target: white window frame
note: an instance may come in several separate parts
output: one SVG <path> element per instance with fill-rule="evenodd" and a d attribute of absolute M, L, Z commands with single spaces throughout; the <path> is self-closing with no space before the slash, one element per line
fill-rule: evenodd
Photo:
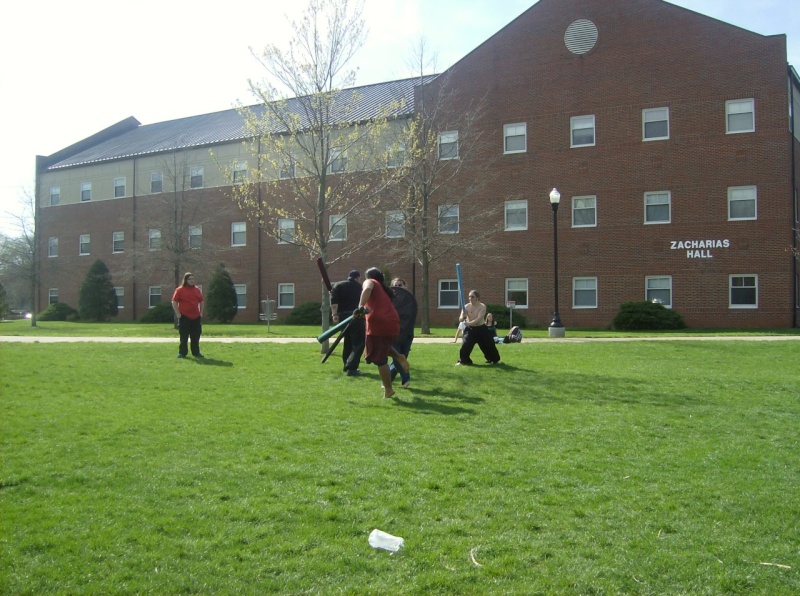
<path fill-rule="evenodd" d="M 667 224 L 671 223 L 671 191 L 650 191 L 644 193 L 644 225 L 650 225 Z M 667 218 L 664 220 L 649 220 L 648 207 L 656 208 L 664 206 L 666 204 L 667 212 Z M 666 203 L 662 202 L 649 202 L 652 201 L 659 200 L 663 197 L 666 197 Z"/>
<path fill-rule="evenodd" d="M 87 256 L 91 254 L 91 234 L 80 234 L 79 237 L 79 256 Z"/>
<path fill-rule="evenodd" d="M 48 257 L 53 258 L 58 257 L 58 237 L 48 237 Z"/>
<path fill-rule="evenodd" d="M 385 213 L 385 236 L 388 238 L 401 238 L 405 236 L 405 213 L 400 210 L 390 210 Z"/>
<path fill-rule="evenodd" d="M 81 184 L 81 191 L 80 198 L 81 202 L 87 202 L 91 201 L 92 195 L 92 182 L 85 182 Z"/>
<path fill-rule="evenodd" d="M 329 242 L 339 242 L 347 240 L 347 216 L 338 214 L 334 215 L 329 215 Z"/>
<path fill-rule="evenodd" d="M 757 186 L 742 186 L 740 187 L 729 187 L 727 191 L 728 217 L 728 221 L 748 221 L 757 220 Z M 752 202 L 753 208 L 753 212 L 752 216 L 742 217 L 732 217 L 732 209 L 733 203 L 743 203 L 745 202 Z M 752 194 L 752 197 L 740 197 L 746 191 Z"/>
<path fill-rule="evenodd" d="M 234 284 L 234 289 L 236 293 L 237 299 L 237 309 L 246 309 L 247 301 L 247 284 Z"/>
<path fill-rule="evenodd" d="M 510 154 L 523 153 L 527 151 L 527 126 L 525 122 L 521 123 L 505 124 L 503 129 L 504 147 L 503 145 L 504 154 Z M 509 140 L 522 138 L 522 149 L 509 149 Z"/>
<path fill-rule="evenodd" d="M 387 159 L 387 168 L 392 169 L 405 165 L 406 159 L 406 151 L 404 143 L 398 143 L 396 144 L 388 145 L 386 149 Z"/>
<path fill-rule="evenodd" d="M 446 131 L 439 134 L 438 141 L 438 157 L 440 161 L 445 161 L 459 158 L 459 154 L 458 131 Z"/>
<path fill-rule="evenodd" d="M 439 279 L 437 286 L 437 307 L 440 309 L 461 309 L 461 302 L 459 294 L 458 279 Z M 453 295 L 455 296 L 455 304 L 443 304 L 442 295 L 446 295 L 449 297 Z"/>
<path fill-rule="evenodd" d="M 528 308 L 529 292 L 529 280 L 526 278 L 505 278 L 505 295 L 506 303 L 513 300 L 515 303 L 515 308 Z M 525 297 L 524 301 L 520 299 L 522 291 L 524 293 Z"/>
<path fill-rule="evenodd" d="M 279 169 L 279 179 L 290 179 L 296 177 L 296 162 L 295 157 L 292 155 L 286 159 L 282 159 Z M 287 166 L 287 160 L 288 162 L 288 169 Z"/>
<path fill-rule="evenodd" d="M 55 304 L 59 302 L 59 293 L 58 288 L 50 288 L 48 291 L 48 304 Z"/>
<path fill-rule="evenodd" d="M 338 148 L 332 148 L 330 154 L 330 164 L 328 172 L 333 174 L 342 173 L 347 170 L 348 160 L 346 150 Z"/>
<path fill-rule="evenodd" d="M 248 164 L 245 162 L 236 162 L 233 167 L 233 185 L 240 185 L 246 182 L 248 171 Z"/>
<path fill-rule="evenodd" d="M 457 205 L 440 205 L 438 208 L 437 229 L 440 234 L 457 234 L 460 230 L 460 205 L 456 204 Z M 450 223 L 451 219 L 455 221 L 454 225 Z M 456 229 L 446 229 L 453 226 Z"/>
<path fill-rule="evenodd" d="M 60 204 L 60 187 L 55 186 L 50 188 L 50 206 L 56 206 Z"/>
<path fill-rule="evenodd" d="M 729 276 L 729 309 L 758 309 L 758 274 L 733 274 Z M 755 302 L 751 304 L 742 304 L 740 303 L 734 304 L 733 297 L 734 287 L 745 288 L 752 288 L 755 293 Z M 750 286 L 734 286 L 734 279 L 749 279 L 751 278 L 754 280 L 754 285 Z"/>
<path fill-rule="evenodd" d="M 750 133 L 755 132 L 755 102 L 753 98 L 745 98 L 747 99 L 728 100 L 725 104 L 726 134 L 733 134 Z M 743 128 L 739 126 L 732 126 L 731 119 L 741 119 L 736 117 L 743 114 L 750 114 L 751 123 L 747 126 Z"/>
<path fill-rule="evenodd" d="M 191 249 L 198 249 L 202 248 L 202 238 L 203 234 L 202 225 L 198 225 L 194 226 L 189 226 L 188 231 L 188 247 Z"/>
<path fill-rule="evenodd" d="M 504 209 L 504 231 L 522 231 L 528 229 L 528 200 L 522 199 L 524 200 L 510 200 L 505 202 Z M 510 215 L 513 213 L 523 213 L 523 222 L 521 223 L 516 221 L 512 222 Z M 513 219 L 520 219 L 517 217 Z"/>
<path fill-rule="evenodd" d="M 124 304 L 124 300 L 125 292 L 124 287 L 119 286 L 115 286 L 113 289 L 116 297 L 117 309 L 120 310 L 125 308 Z"/>
<path fill-rule="evenodd" d="M 242 247 L 247 245 L 246 237 L 246 222 L 233 222 L 231 225 L 231 247 Z"/>
<path fill-rule="evenodd" d="M 295 283 L 278 283 L 278 293 L 277 308 L 282 309 L 292 309 L 295 305 Z"/>
<path fill-rule="evenodd" d="M 572 277 L 572 309 L 594 309 L 598 308 L 599 299 L 598 298 L 598 281 L 597 277 Z M 590 305 L 584 304 L 579 305 L 576 299 L 578 292 L 593 292 L 594 296 L 594 303 Z M 586 282 L 590 282 L 593 287 L 577 287 Z"/>
<path fill-rule="evenodd" d="M 148 247 L 150 251 L 156 251 L 161 249 L 161 230 L 159 229 L 150 228 L 148 231 Z"/>
<path fill-rule="evenodd" d="M 645 276 L 645 301 L 652 302 L 658 300 L 660 304 L 667 308 L 672 308 L 673 300 L 672 279 L 672 275 L 653 275 L 651 276 Z M 662 294 L 665 292 L 669 295 L 666 301 L 662 298 L 652 295 L 657 292 Z M 666 287 L 656 287 L 660 284 Z"/>
<path fill-rule="evenodd" d="M 161 303 L 162 299 L 162 289 L 160 285 L 158 286 L 148 286 L 148 309 L 154 308 L 157 305 Z M 154 299 L 157 295 L 157 299 L 154 303 Z"/>
<path fill-rule="evenodd" d="M 572 148 L 587 147 L 596 146 L 596 130 L 595 115 L 590 115 L 574 116 L 570 118 L 570 147 Z M 591 142 L 583 143 L 575 143 L 575 132 L 585 130 L 592 130 L 592 138 Z"/>
<path fill-rule="evenodd" d="M 278 244 L 290 244 L 294 242 L 295 236 L 295 220 L 284 218 L 278 219 Z"/>
<path fill-rule="evenodd" d="M 190 189 L 199 189 L 204 187 L 204 166 L 191 166 L 190 169 Z"/>
<path fill-rule="evenodd" d="M 642 110 L 642 140 L 645 142 L 669 139 L 669 130 L 670 126 L 669 115 L 669 107 L 662 107 L 660 108 L 650 108 Z M 666 134 L 661 136 L 648 136 L 647 129 L 649 123 L 666 122 Z"/>
<path fill-rule="evenodd" d="M 157 172 L 151 172 L 150 177 L 150 194 L 159 194 L 163 192 L 163 173 L 159 171 Z"/>
<path fill-rule="evenodd" d="M 124 252 L 124 231 L 117 231 L 112 233 L 112 254 L 119 254 Z"/>
<path fill-rule="evenodd" d="M 583 195 L 581 196 L 573 196 L 571 202 L 571 228 L 578 228 L 597 227 L 597 199 L 596 195 Z M 593 213 L 593 223 L 588 224 L 586 223 L 576 223 L 576 212 L 581 211 L 589 211 L 590 209 Z M 577 207 L 575 202 L 589 200 L 593 200 L 593 207 Z"/>
<path fill-rule="evenodd" d="M 115 177 L 113 182 L 114 186 L 114 198 L 122 198 L 126 196 L 126 177 Z"/>

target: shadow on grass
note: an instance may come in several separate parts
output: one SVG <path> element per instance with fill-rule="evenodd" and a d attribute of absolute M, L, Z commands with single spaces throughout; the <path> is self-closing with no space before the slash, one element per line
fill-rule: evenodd
<path fill-rule="evenodd" d="M 228 361 L 219 360 L 207 357 L 202 359 L 198 358 L 185 359 L 194 363 L 198 365 L 209 366 L 229 367 L 233 367 L 233 363 Z"/>
<path fill-rule="evenodd" d="M 407 391 L 402 394 L 397 394 L 392 398 L 396 406 L 410 410 L 422 414 L 461 415 L 463 414 L 476 415 L 476 410 L 457 406 L 449 405 L 436 401 L 421 398 L 416 395 L 420 391 L 416 391 L 412 394 Z M 412 401 L 407 401 L 410 395 Z M 442 394 L 437 394 L 440 398 Z"/>

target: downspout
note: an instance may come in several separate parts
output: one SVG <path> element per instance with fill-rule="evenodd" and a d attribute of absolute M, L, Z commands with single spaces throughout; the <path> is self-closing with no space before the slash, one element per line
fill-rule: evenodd
<path fill-rule="evenodd" d="M 257 188 L 257 220 L 256 222 L 257 228 L 257 295 L 258 299 L 256 311 L 256 322 L 259 322 L 259 316 L 262 300 L 262 246 L 262 237 L 264 232 L 260 223 L 262 210 L 262 185 L 259 180 Z M 261 172 L 261 138 L 259 135 L 257 146 L 257 172 Z M 269 326 L 269 319 L 267 323 Z"/>
<path fill-rule="evenodd" d="M 137 305 L 136 298 L 137 293 L 136 274 L 136 217 L 137 195 L 136 187 L 137 183 L 136 168 L 137 162 L 134 156 L 133 165 L 133 184 L 132 207 L 132 233 L 131 244 L 132 248 L 131 277 L 131 283 L 132 301 L 131 305 L 132 313 L 132 321 L 136 320 Z"/>
<path fill-rule="evenodd" d="M 800 290 L 798 286 L 798 235 L 800 231 L 798 225 L 799 214 L 797 209 L 798 201 L 796 197 L 798 192 L 797 185 L 796 157 L 795 153 L 796 140 L 795 136 L 796 116 L 794 106 L 794 95 L 795 83 L 800 84 L 800 78 L 790 64 L 788 68 L 790 93 L 790 147 L 791 169 L 791 195 L 793 216 L 792 221 L 792 245 L 794 252 L 794 257 L 792 261 L 793 296 L 792 321 L 792 327 L 798 327 L 797 315 L 798 307 L 798 297 Z"/>

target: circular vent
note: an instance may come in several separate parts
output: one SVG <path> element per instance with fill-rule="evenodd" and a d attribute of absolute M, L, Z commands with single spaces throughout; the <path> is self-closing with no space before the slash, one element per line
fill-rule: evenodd
<path fill-rule="evenodd" d="M 598 29 L 592 21 L 585 19 L 579 19 L 569 25 L 564 35 L 564 43 L 568 50 L 574 54 L 581 55 L 586 53 L 593 49 L 596 43 L 598 35 Z"/>

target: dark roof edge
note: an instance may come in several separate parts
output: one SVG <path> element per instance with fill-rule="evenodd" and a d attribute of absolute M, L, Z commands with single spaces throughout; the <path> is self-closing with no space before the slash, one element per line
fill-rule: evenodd
<path fill-rule="evenodd" d="M 41 171 L 69 156 L 80 152 L 87 148 L 138 128 L 142 124 L 135 118 L 131 116 L 100 131 L 49 156 L 37 156 L 37 169 Z"/>

